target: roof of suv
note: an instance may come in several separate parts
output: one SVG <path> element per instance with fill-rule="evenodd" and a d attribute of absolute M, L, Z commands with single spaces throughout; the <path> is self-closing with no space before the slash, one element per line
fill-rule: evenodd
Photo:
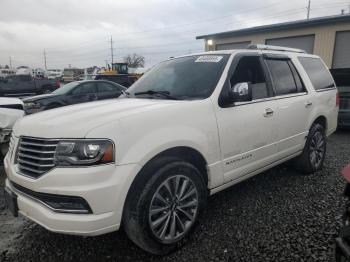
<path fill-rule="evenodd" d="M 316 55 L 305 53 L 301 53 L 286 51 L 271 50 L 253 49 L 245 48 L 247 49 L 240 49 L 226 50 L 210 51 L 206 51 L 195 53 L 184 55 L 175 57 L 173 58 L 178 58 L 191 56 L 204 55 L 213 55 L 226 54 L 230 55 L 234 53 L 250 52 L 255 53 L 253 52 L 259 53 L 263 52 L 265 53 L 282 54 L 290 56 L 296 56 L 315 57 L 319 57 Z"/>

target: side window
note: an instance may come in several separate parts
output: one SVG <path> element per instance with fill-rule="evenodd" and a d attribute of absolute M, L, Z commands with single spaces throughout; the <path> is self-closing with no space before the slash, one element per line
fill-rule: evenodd
<path fill-rule="evenodd" d="M 31 81 L 31 76 L 29 75 L 19 75 L 19 81 L 22 82 L 27 82 Z"/>
<path fill-rule="evenodd" d="M 276 91 L 276 95 L 283 95 L 297 93 L 297 87 L 296 82 L 293 75 L 292 70 L 289 64 L 289 60 L 277 60 L 270 59 L 266 60 L 271 73 L 271 74 L 274 84 Z"/>
<path fill-rule="evenodd" d="M 86 83 L 82 84 L 75 88 L 72 92 L 73 95 L 82 95 L 87 94 L 96 93 L 95 84 L 96 83 L 91 83 Z"/>
<path fill-rule="evenodd" d="M 333 79 L 329 70 L 327 69 L 319 58 L 307 57 L 299 57 L 298 59 L 304 68 L 312 83 L 315 89 L 316 90 L 320 90 L 335 87 Z"/>
<path fill-rule="evenodd" d="M 98 83 L 98 91 L 99 93 L 106 92 L 115 92 L 119 90 L 120 89 L 108 83 L 102 82 L 100 83 Z"/>
<path fill-rule="evenodd" d="M 301 78 L 294 65 L 290 60 L 289 63 L 289 64 L 293 74 L 297 89 L 297 92 L 306 92 L 306 90 Z"/>
<path fill-rule="evenodd" d="M 16 79 L 17 81 L 17 76 L 7 76 L 6 78 L 8 83 L 12 83 L 17 82 Z"/>
<path fill-rule="evenodd" d="M 233 75 L 230 80 L 230 83 L 232 87 L 238 83 L 248 82 L 252 85 L 252 98 L 253 100 L 265 98 L 269 97 L 269 93 L 264 71 L 261 64 L 260 57 L 254 56 L 248 56 L 240 59 Z"/>

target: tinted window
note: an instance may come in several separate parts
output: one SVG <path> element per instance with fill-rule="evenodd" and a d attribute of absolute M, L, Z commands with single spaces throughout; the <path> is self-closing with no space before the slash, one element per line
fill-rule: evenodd
<path fill-rule="evenodd" d="M 269 67 L 272 77 L 276 91 L 277 96 L 278 95 L 283 95 L 295 93 L 297 92 L 297 89 L 293 74 L 292 73 L 288 60 L 267 60 L 267 63 Z"/>
<path fill-rule="evenodd" d="M 330 88 L 334 87 L 334 82 L 330 73 L 328 69 L 327 69 L 319 58 L 299 57 L 298 59 L 303 66 L 311 81 L 315 89 L 318 90 L 323 89 Z"/>
<path fill-rule="evenodd" d="M 162 91 L 166 91 L 170 94 L 180 99 L 197 99 L 206 98 L 211 95 L 217 84 L 229 57 L 229 55 L 221 54 L 215 55 L 190 56 L 172 59 L 159 64 L 153 68 L 144 75 L 129 88 L 128 92 L 133 95 L 138 92 L 144 92 L 149 90 Z M 143 96 L 135 96 L 140 98 Z"/>
<path fill-rule="evenodd" d="M 9 83 L 16 82 L 18 82 L 18 76 L 14 75 L 12 76 L 7 76 L 6 78 Z"/>
<path fill-rule="evenodd" d="M 66 84 L 60 87 L 51 93 L 53 93 L 59 95 L 67 94 L 68 93 L 72 90 L 78 85 L 79 85 L 79 82 L 73 82 Z"/>
<path fill-rule="evenodd" d="M 265 76 L 259 57 L 249 56 L 240 59 L 233 75 L 230 80 L 231 85 L 232 87 L 238 83 L 242 83 L 246 82 L 251 84 L 252 88 L 252 99 L 254 100 L 269 97 L 269 94 Z"/>
<path fill-rule="evenodd" d="M 93 93 L 96 93 L 95 87 L 95 83 L 85 83 L 80 85 L 72 91 L 72 94 L 75 95 L 81 95 Z"/>
<path fill-rule="evenodd" d="M 27 82 L 31 81 L 31 76 L 29 75 L 19 75 L 19 81 L 22 82 Z"/>
<path fill-rule="evenodd" d="M 289 65 L 292 71 L 294 78 L 298 93 L 299 92 L 306 92 L 306 91 L 301 78 L 294 65 L 291 61 L 289 61 Z"/>
<path fill-rule="evenodd" d="M 119 90 L 119 88 L 117 88 L 117 87 L 110 84 L 109 83 L 101 82 L 102 83 L 98 83 L 98 92 L 115 92 Z"/>

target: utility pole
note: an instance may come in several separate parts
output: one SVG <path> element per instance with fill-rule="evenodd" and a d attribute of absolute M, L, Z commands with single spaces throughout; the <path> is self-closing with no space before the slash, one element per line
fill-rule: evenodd
<path fill-rule="evenodd" d="M 111 50 L 111 64 L 113 64 L 113 42 L 112 35 L 110 40 Z"/>
<path fill-rule="evenodd" d="M 10 65 L 10 69 L 12 69 L 12 59 L 10 55 L 9 59 Z"/>
<path fill-rule="evenodd" d="M 47 68 L 47 62 L 46 55 L 46 51 L 44 48 L 44 57 L 45 71 Z"/>
<path fill-rule="evenodd" d="M 307 18 L 309 21 L 310 16 L 311 4 L 311 0 L 308 1 L 307 14 Z"/>

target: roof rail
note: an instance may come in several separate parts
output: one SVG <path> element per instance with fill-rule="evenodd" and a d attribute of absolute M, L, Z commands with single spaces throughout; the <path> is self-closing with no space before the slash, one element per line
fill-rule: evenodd
<path fill-rule="evenodd" d="M 305 50 L 292 48 L 285 47 L 279 46 L 266 45 L 260 44 L 252 44 L 248 46 L 248 49 L 256 49 L 263 50 L 280 51 L 288 52 L 303 53 L 308 53 Z"/>

